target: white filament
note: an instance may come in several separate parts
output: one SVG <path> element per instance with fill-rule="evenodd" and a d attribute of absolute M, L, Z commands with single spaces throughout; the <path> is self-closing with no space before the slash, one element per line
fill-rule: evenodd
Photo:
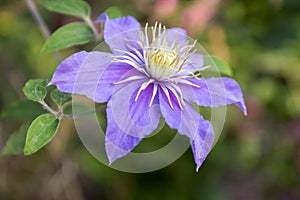
<path fill-rule="evenodd" d="M 190 44 L 188 40 L 182 44 L 177 41 L 178 35 L 174 39 L 171 44 L 167 36 L 167 28 L 156 22 L 153 27 L 148 28 L 148 22 L 146 25 L 144 31 L 139 31 L 140 40 L 134 40 L 124 39 L 127 41 L 135 43 L 138 47 L 138 48 L 129 45 L 125 45 L 129 50 L 114 50 L 123 54 L 121 55 L 117 55 L 112 62 L 119 62 L 128 64 L 146 76 L 140 75 L 142 76 L 136 75 L 114 83 L 114 84 L 118 84 L 141 79 L 148 77 L 144 83 L 140 87 L 134 100 L 135 102 L 139 99 L 141 92 L 147 88 L 151 84 L 153 84 L 153 89 L 149 105 L 149 107 L 152 105 L 159 88 L 161 88 L 162 92 L 166 95 L 169 105 L 174 110 L 174 106 L 172 102 L 170 92 L 174 96 L 181 110 L 183 110 L 185 103 L 181 89 L 177 84 L 184 84 L 199 88 L 201 87 L 187 80 L 187 78 L 198 78 L 200 72 L 210 66 L 208 66 L 198 69 L 185 69 L 185 66 L 189 66 L 193 63 L 189 60 L 196 51 L 195 47 L 197 42 L 195 40 L 193 44 Z"/>

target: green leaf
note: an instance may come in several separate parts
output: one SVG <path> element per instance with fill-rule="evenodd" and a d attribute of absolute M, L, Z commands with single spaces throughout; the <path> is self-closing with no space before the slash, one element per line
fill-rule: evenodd
<path fill-rule="evenodd" d="M 50 142 L 55 135 L 59 126 L 59 120 L 52 115 L 50 114 L 44 114 L 42 115 L 41 115 L 32 122 L 28 130 L 26 140 L 24 151 L 25 156 L 26 155 L 30 155 L 36 152 L 44 146 L 49 142 Z"/>
<path fill-rule="evenodd" d="M 21 101 L 15 102 L 7 106 L 1 113 L 0 118 L 5 119 L 24 120 L 32 120 L 36 118 L 38 116 L 46 112 L 39 103 L 38 103 L 28 100 L 24 101 Z"/>
<path fill-rule="evenodd" d="M 9 139 L 7 141 L 5 146 L 2 150 L 0 155 L 2 156 L 11 155 L 16 155 L 21 153 L 24 151 L 24 147 L 26 138 L 26 134 L 28 127 L 28 125 L 23 125 L 18 132 L 16 132 L 10 135 Z"/>
<path fill-rule="evenodd" d="M 211 65 L 213 60 L 213 64 L 221 75 L 223 75 L 231 77 L 233 76 L 233 73 L 231 68 L 229 64 L 222 60 L 216 57 L 212 56 L 204 56 L 204 66 Z M 213 70 L 215 69 L 208 68 L 208 70 Z"/>
<path fill-rule="evenodd" d="M 29 100 L 40 102 L 44 99 L 47 93 L 46 86 L 47 88 L 47 85 L 46 80 L 40 79 L 34 79 L 27 81 L 27 82 L 23 88 L 23 91 L 26 96 Z"/>
<path fill-rule="evenodd" d="M 67 102 L 71 101 L 72 100 L 72 96 L 70 94 L 66 93 L 64 93 L 58 90 L 59 89 L 55 89 L 51 92 L 50 96 L 54 103 L 55 103 L 59 106 L 61 106 Z"/>
<path fill-rule="evenodd" d="M 84 19 L 89 17 L 90 15 L 90 9 L 91 11 L 89 4 L 84 1 L 80 0 L 42 0 L 41 3 L 44 7 L 51 11 L 52 11 L 73 16 L 78 17 L 84 18 Z"/>
<path fill-rule="evenodd" d="M 116 6 L 113 6 L 105 10 L 105 12 L 110 19 L 116 18 L 120 18 L 124 16 L 120 8 Z"/>
<path fill-rule="evenodd" d="M 89 26 L 83 23 L 79 22 L 75 22 L 67 25 L 63 26 L 54 32 L 46 42 L 43 47 L 41 51 L 47 52 L 65 48 L 70 47 L 75 45 L 87 43 L 95 38 L 95 36 L 93 32 Z"/>

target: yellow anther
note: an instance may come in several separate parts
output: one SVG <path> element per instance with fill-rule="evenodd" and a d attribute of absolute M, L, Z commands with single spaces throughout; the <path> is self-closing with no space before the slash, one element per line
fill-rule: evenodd
<path fill-rule="evenodd" d="M 152 52 L 151 51 L 150 58 L 150 63 L 151 65 L 155 65 L 157 67 L 166 67 L 175 68 L 177 65 L 179 61 L 179 57 L 175 51 L 170 52 L 165 50 L 159 49 Z"/>

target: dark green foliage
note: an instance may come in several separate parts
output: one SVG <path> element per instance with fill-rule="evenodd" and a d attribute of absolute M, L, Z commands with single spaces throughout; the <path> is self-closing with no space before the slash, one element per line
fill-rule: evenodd
<path fill-rule="evenodd" d="M 6 140 L 6 144 L 4 147 L 1 151 L 0 156 L 15 155 L 23 153 L 25 144 L 27 129 L 28 129 L 28 125 L 23 125 L 20 129 L 19 131 L 12 133 L 7 141 Z"/>
<path fill-rule="evenodd" d="M 30 155 L 36 152 L 44 146 L 49 142 L 50 142 L 55 135 L 59 126 L 59 120 L 54 116 L 50 114 L 44 114 L 42 115 L 41 115 L 32 122 L 29 128 L 27 133 L 26 142 L 24 150 L 24 154 L 26 155 Z"/>
<path fill-rule="evenodd" d="M 54 89 L 50 94 L 50 96 L 53 101 L 54 102 L 59 106 L 61 106 L 68 102 L 72 100 L 72 96 L 69 94 L 58 91 L 60 90 Z"/>
<path fill-rule="evenodd" d="M 41 114 L 46 112 L 39 103 L 28 100 L 24 101 L 18 101 L 11 104 L 6 107 L 5 108 L 1 113 L 0 118 L 5 119 L 16 120 L 20 120 L 29 121 L 34 119 Z"/>
<path fill-rule="evenodd" d="M 90 6 L 85 1 L 79 0 L 62 0 L 64 1 L 58 0 L 42 0 L 41 3 L 41 4 L 49 10 L 52 11 L 68 15 L 84 18 L 88 18 L 90 15 Z"/>
<path fill-rule="evenodd" d="M 46 80 L 40 79 L 32 79 L 27 82 L 23 88 L 23 91 L 26 97 L 30 100 L 34 101 L 39 102 L 43 101 L 46 96 L 47 92 L 46 87 L 47 85 Z"/>
<path fill-rule="evenodd" d="M 95 38 L 95 36 L 93 32 L 89 26 L 83 23 L 79 22 L 75 22 L 67 25 L 63 26 L 54 32 L 48 40 L 47 40 L 42 49 L 42 51 L 46 51 L 45 52 L 57 50 L 69 47 L 76 45 L 87 43 Z"/>

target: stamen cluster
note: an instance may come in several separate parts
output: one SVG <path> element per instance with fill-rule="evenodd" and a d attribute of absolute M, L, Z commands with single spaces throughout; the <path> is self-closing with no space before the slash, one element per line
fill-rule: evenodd
<path fill-rule="evenodd" d="M 150 27 L 146 24 L 145 29 L 138 32 L 140 40 L 129 40 L 128 42 L 134 42 L 138 48 L 127 45 L 129 51 L 117 50 L 122 54 L 115 57 L 113 62 L 125 63 L 131 65 L 138 71 L 142 72 L 143 76 L 133 76 L 114 83 L 118 84 L 134 80 L 144 79 L 146 75 L 149 79 L 142 84 L 136 96 L 135 101 L 137 101 L 141 92 L 151 84 L 154 84 L 152 97 L 149 106 L 151 106 L 154 98 L 157 93 L 158 86 L 163 90 L 169 101 L 171 108 L 175 109 L 170 98 L 170 92 L 174 95 L 180 108 L 183 109 L 185 102 L 184 102 L 181 90 L 177 85 L 178 83 L 187 84 L 198 88 L 200 87 L 185 79 L 190 78 L 197 78 L 196 74 L 201 70 L 197 68 L 187 67 L 194 65 L 190 59 L 192 55 L 196 52 L 196 46 L 197 41 L 191 44 L 187 39 L 183 42 L 178 40 L 180 33 L 176 33 L 178 37 L 171 42 L 168 37 L 168 31 L 165 26 L 155 23 L 154 27 Z M 201 68 L 202 70 L 206 68 Z"/>

